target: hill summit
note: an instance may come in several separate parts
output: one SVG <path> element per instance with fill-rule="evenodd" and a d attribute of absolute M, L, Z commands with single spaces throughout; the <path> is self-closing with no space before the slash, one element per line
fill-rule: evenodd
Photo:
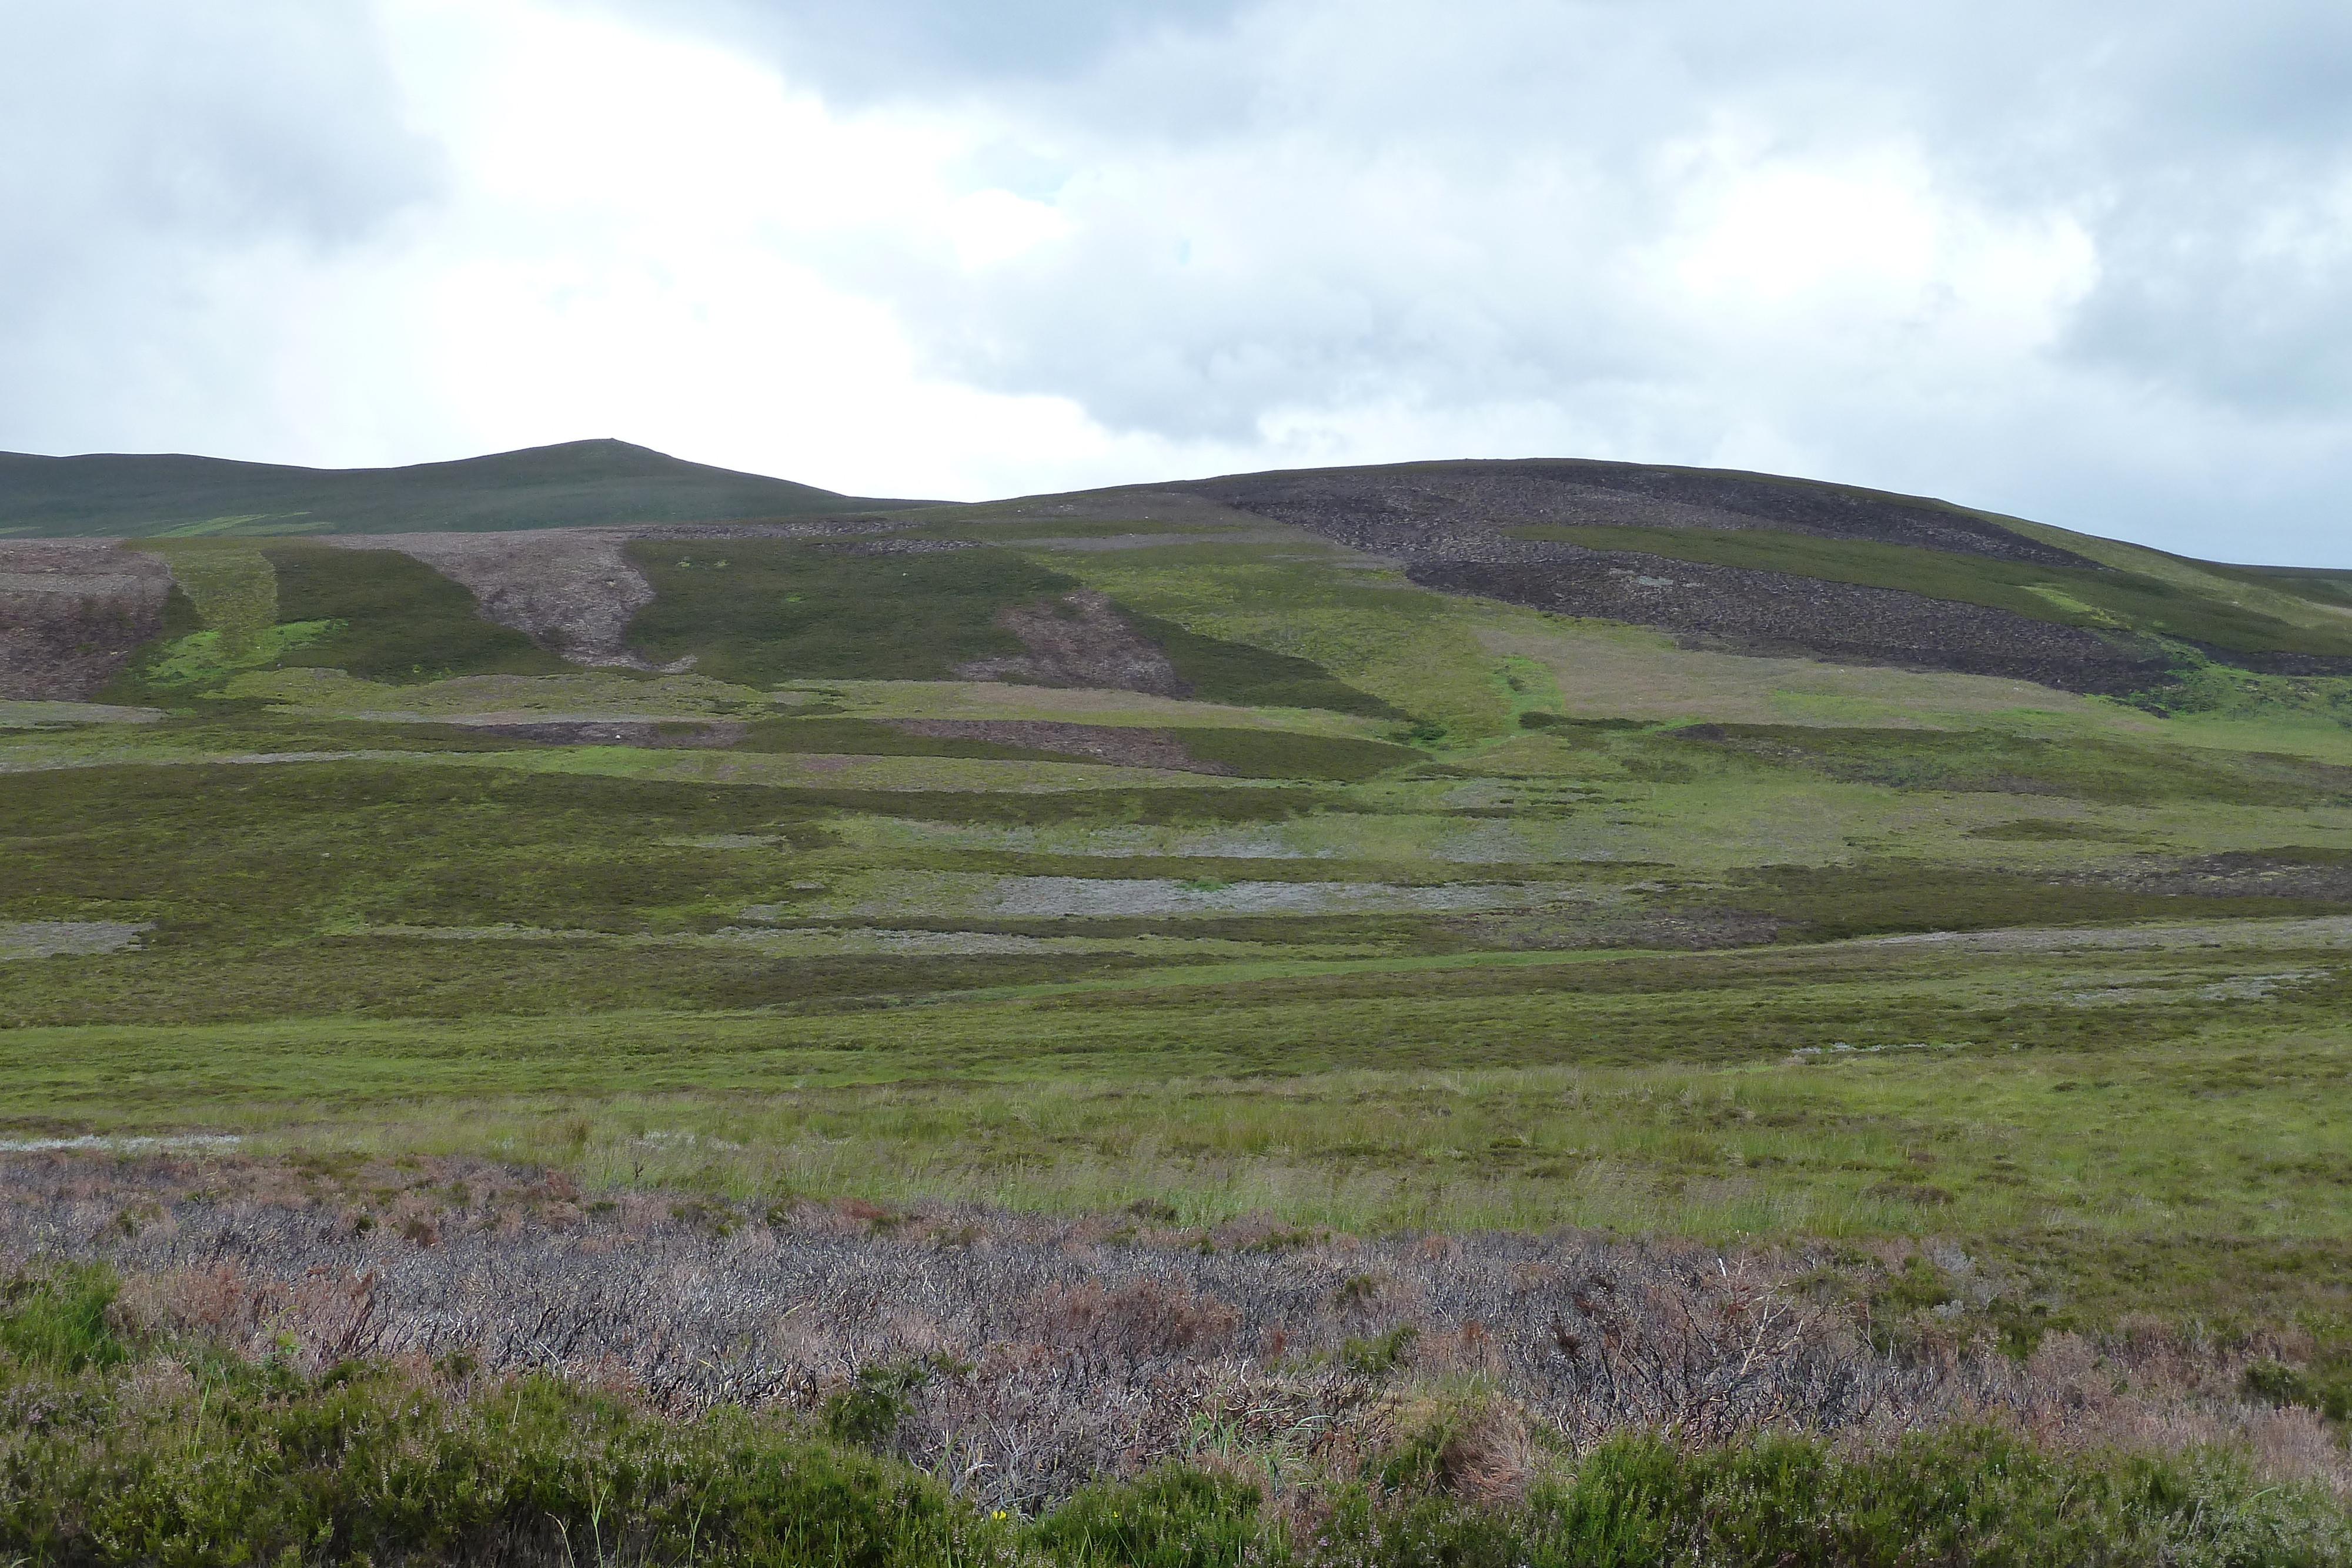
<path fill-rule="evenodd" d="M 794 482 L 695 464 L 623 441 L 595 438 L 454 461 L 384 468 L 319 469 L 177 455 L 90 455 L 59 457 L 0 453 L 0 536 L 169 538 L 496 530 L 646 522 L 764 518 L 907 506 L 914 503 L 848 497 Z"/>

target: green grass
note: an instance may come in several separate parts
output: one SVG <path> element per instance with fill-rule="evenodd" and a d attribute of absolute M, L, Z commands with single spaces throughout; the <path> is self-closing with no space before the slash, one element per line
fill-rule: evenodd
<path fill-rule="evenodd" d="M 2352 1560 L 2341 1510 L 2310 1487 L 2258 1488 L 2245 1468 L 2221 1455 L 2167 1460 L 2045 1449 L 1996 1428 L 1958 1426 L 1853 1453 L 1785 1434 L 1712 1446 L 1620 1436 L 1575 1458 L 1549 1455 L 1524 1500 L 1478 1503 L 1449 1491 L 1442 1457 L 1463 1412 L 1444 1409 L 1362 1457 L 1363 1479 L 1319 1477 L 1308 1531 L 1264 1503 L 1263 1488 L 1232 1470 L 1171 1466 L 1088 1488 L 1032 1520 L 982 1511 L 909 1467 L 821 1436 L 804 1420 L 725 1408 L 665 1420 L 618 1398 L 540 1377 L 463 1384 L 392 1365 L 344 1362 L 314 1377 L 191 1344 L 161 1347 L 186 1368 L 175 1381 L 88 1370 L 74 1376 L 0 1364 L 6 1393 L 44 1413 L 0 1434 L 0 1548 L 26 1562 L 92 1563 L 274 1562 L 463 1563 L 515 1559 L 904 1568 L 1020 1563 L 1070 1568 L 1221 1568 L 1229 1564 L 1523 1564 L 1561 1568 L 1772 1564 L 1894 1568 L 1926 1561 L 2000 1565 L 2142 1563 L 2318 1568 Z"/>
<path fill-rule="evenodd" d="M 48 1273 L 20 1277 L 0 1285 L 0 1349 L 23 1365 L 71 1375 L 88 1369 L 119 1365 L 131 1354 L 109 1321 L 109 1310 L 119 1294 L 120 1281 L 102 1265 L 68 1266 Z"/>
<path fill-rule="evenodd" d="M 835 1563 L 878 1568 L 1008 1560 L 1011 1531 L 951 1500 L 944 1489 L 915 1471 L 732 1409 L 670 1423 L 621 1402 L 535 1377 L 466 1397 L 416 1384 L 392 1368 L 348 1364 L 310 1383 L 283 1369 L 213 1355 L 184 1391 L 161 1396 L 91 1380 L 54 1389 L 67 1413 L 0 1437 L 0 1548 L 24 1562 L 106 1563 L 289 1562 L 452 1563 L 505 1560 L 520 1547 L 540 1560 Z M 37 1396 L 52 1389 L 17 1377 L 13 1391 Z"/>
<path fill-rule="evenodd" d="M 2129 629 L 2245 653 L 2289 652 L 2352 656 L 2352 626 L 2300 625 L 2157 578 L 2133 572 L 2033 565 L 1862 540 L 1832 539 L 1768 529 L 1721 530 L 1548 525 L 1522 525 L 1506 530 L 1512 538 L 1560 540 L 1600 550 L 1641 552 L 1671 559 L 1897 590 L 2003 609 L 2032 619 L 2095 628 Z"/>
<path fill-rule="evenodd" d="M 2265 997 L 2205 995 L 2247 968 L 2212 952 L 1972 956 L 1842 949 L 1700 958 L 1639 956 L 1479 967 L 1339 965 L 1300 975 L 1032 986 L 1030 995 L 878 1007 L 912 993 L 877 963 L 873 1002 L 818 998 L 816 1010 L 619 1012 L 378 1021 L 350 1015 L 211 1028 L 110 1025 L 0 1031 L 0 1116 L 18 1126 L 145 1128 L 191 1124 L 301 1139 L 494 1150 L 503 1157 L 586 1162 L 597 1180 L 644 1162 L 646 1127 L 689 1128 L 744 1152 L 656 1162 L 656 1177 L 891 1198 L 961 1196 L 1062 1210 L 1115 1207 L 1143 1193 L 1174 1199 L 1197 1221 L 1262 1208 L 1292 1222 L 1357 1228 L 1588 1225 L 1700 1235 L 2072 1234 L 2155 1243 L 2187 1237 L 2347 1244 L 2352 1132 L 2331 1092 L 2352 1064 L 2341 1030 L 2344 979 L 2282 980 Z M 2260 955 L 2266 970 L 2312 973 L 2328 955 Z M 527 993 L 536 956 L 509 952 L 508 985 Z M 570 1130 L 582 1116 L 599 1130 L 584 1154 Z M 341 967 L 362 987 L 362 953 L 347 949 Z"/>

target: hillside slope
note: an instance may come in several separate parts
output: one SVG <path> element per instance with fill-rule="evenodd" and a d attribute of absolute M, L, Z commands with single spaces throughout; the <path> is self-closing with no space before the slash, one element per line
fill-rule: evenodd
<path fill-rule="evenodd" d="M 2293 1325 L 2352 1322 L 2352 677 L 2336 576 L 2222 568 L 1934 502 L 1759 476 L 1543 462 L 1283 474 L 777 521 L 361 534 L 0 539 L 0 1142 L 154 1134 L 313 1139 L 323 1119 L 386 1155 L 459 1149 L 564 1165 L 588 1184 L 678 1183 L 651 1211 L 727 1230 L 691 1194 L 860 1200 L 876 1228 L 932 1199 L 1089 1212 L 1103 1245 L 1180 1212 L 1210 1252 L 1288 1270 L 1316 1232 L 1612 1227 L 1625 1233 L 1834 1242 L 1913 1312 L 1947 1348 L 2124 1311 Z M 418 1256 L 422 1213 L 383 1206 L 370 1241 Z M 1350 1334 L 1391 1334 L 1387 1295 L 1348 1291 Z M 1915 1270 L 1885 1237 L 1934 1238 L 1952 1280 Z"/>
<path fill-rule="evenodd" d="M 129 670 L 142 647 L 152 668 L 113 695 L 133 702 L 289 665 L 393 680 L 577 667 L 688 670 L 761 685 L 803 678 L 975 679 L 1266 703 L 1418 720 L 1456 736 L 1492 733 L 1509 717 L 1483 671 L 1498 632 L 1471 605 L 1505 603 L 1580 621 L 1655 629 L 1687 652 L 1967 675 L 2120 698 L 2164 712 L 2246 704 L 2244 678 L 2289 681 L 2258 700 L 2327 707 L 2333 699 L 2306 683 L 2352 676 L 2352 608 L 2340 573 L 2218 566 L 1937 501 L 1769 476 L 1564 460 L 1442 463 L 1239 476 L 965 506 L 874 503 L 686 464 L 618 443 L 588 443 L 420 468 L 326 475 L 184 459 L 6 459 L 0 478 L 51 512 L 146 519 L 146 539 L 0 539 L 0 698 L 89 700 Z M 230 503 L 283 508 L 163 527 L 163 517 Z M 515 525 L 545 515 L 612 518 L 601 527 L 536 529 Z M 167 491 L 173 465 L 197 465 L 188 490 Z"/>
<path fill-rule="evenodd" d="M 1567 613 L 1660 627 L 1699 645 L 2020 678 L 2063 689 L 2119 695 L 2164 685 L 2187 653 L 2264 673 L 2352 674 L 2352 608 L 2332 575 L 2219 568 L 1927 499 L 1765 475 L 1570 460 L 1439 463 L 1242 476 L 1167 486 L 1399 560 L 1413 582 Z"/>
<path fill-rule="evenodd" d="M 690 463 L 621 441 L 592 439 L 449 462 L 386 468 L 325 470 L 182 455 L 93 455 L 59 457 L 0 453 L 0 537 L 187 537 L 486 530 L 792 517 L 908 506 L 911 503 L 847 497 L 800 484 Z"/>
<path fill-rule="evenodd" d="M 1828 1520 L 1813 1555 L 1727 1534 L 1726 1561 L 1979 1561 L 1897 1523 L 1861 1557 L 1852 1520 L 1893 1518 L 1870 1489 L 1821 1505 L 1788 1489 L 1835 1454 L 1916 1457 L 1927 1520 L 2031 1503 L 2013 1561 L 2351 1563 L 2243 1524 L 2303 1482 L 2322 1524 L 2352 1495 L 2352 686 L 2340 574 L 2224 568 L 1938 503 L 1747 475 L 1533 462 L 1264 475 L 857 515 L 466 531 L 402 510 L 394 532 L 0 539 L 0 1469 L 70 1478 L 86 1454 L 131 1468 L 49 1488 L 71 1527 L 112 1496 L 121 1540 L 230 1472 L 287 1477 L 268 1521 L 344 1475 L 446 1543 L 410 1471 L 480 1493 L 477 1448 L 415 1447 L 476 1409 L 495 1458 L 526 1419 L 559 1434 L 488 1555 L 698 1560 L 746 1469 L 677 1469 L 677 1427 L 615 1448 L 627 1411 L 706 1411 L 710 1427 L 871 1440 L 1016 1520 L 1091 1477 L 1188 1457 L 1286 1487 L 1332 1562 L 1562 1562 L 1612 1531 L 1582 1479 L 1525 1492 L 1586 1511 L 1533 1538 L 1433 1534 L 1531 1458 L 1770 1431 L 1738 1473 L 1767 1478 L 1770 1520 Z M 2047 1543 L 2052 1509 L 2116 1495 L 2225 1533 L 2203 1558 L 2139 1532 L 2112 1550 Z M 1236 1561 L 1244 1537 L 1125 1533 L 1138 1491 L 1090 1491 L 1088 1537 L 1139 1561 Z M 122 1348 L 53 1394 L 26 1366 L 72 1322 Z M 824 1480 L 887 1517 L 831 1554 L 887 1558 L 912 1494 Z M 2180 1444 L 2244 1495 L 2208 1504 L 2131 1448 Z M 1717 1479 L 1665 1492 L 1641 1457 L 1628 1493 L 1691 1518 L 1726 1518 Z M 2134 1467 L 2078 1487 L 2016 1434 Z M 0 1560 L 63 1539 L 11 1495 Z M 80 1258 L 85 1306 L 58 1310 L 35 1269 Z M 1338 1527 L 1374 1505 L 1402 1522 L 1360 1552 Z M 668 1538 L 614 1530 L 647 1497 L 676 1510 Z M 152 1453 L 115 1440 L 130 1398 L 153 1410 Z M 289 1552 L 383 1547 L 301 1522 Z M 583 1498 L 565 1531 L 545 1476 Z"/>

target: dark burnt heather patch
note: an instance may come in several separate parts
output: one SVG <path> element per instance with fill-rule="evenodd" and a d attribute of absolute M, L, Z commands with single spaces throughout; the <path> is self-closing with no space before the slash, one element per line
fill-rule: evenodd
<path fill-rule="evenodd" d="M 464 724 L 462 727 L 485 736 L 563 746 L 616 746 L 644 748 L 700 748 L 733 747 L 744 739 L 750 727 L 738 721 L 551 720 L 517 723 Z"/>
<path fill-rule="evenodd" d="M 1904 789 L 2060 796 L 2124 804 L 2191 800 L 2279 806 L 2339 806 L 2352 802 L 2352 768 L 2272 753 L 2232 753 L 2090 737 L 2052 740 L 1990 730 L 1955 732 L 1702 723 L 1643 737 L 1643 750 L 1665 761 L 1683 747 L 1706 747 L 1848 779 Z"/>
<path fill-rule="evenodd" d="M 996 615 L 994 623 L 1017 637 L 1024 652 L 969 661 L 956 665 L 953 674 L 969 680 L 1006 680 L 1047 686 L 1129 690 L 1172 697 L 1193 695 L 1193 686 L 1180 677 L 1164 650 L 1140 636 L 1104 593 L 1079 589 L 1046 601 L 1006 607 Z"/>
<path fill-rule="evenodd" d="M 1041 753 L 1081 756 L 1110 763 L 1239 777 L 1356 782 L 1398 768 L 1422 764 L 1425 754 L 1391 743 L 1269 730 L 1198 727 L 1162 728 L 1005 720 L 888 720 L 889 727 L 915 735 L 1031 747 Z"/>
<path fill-rule="evenodd" d="M 1966 837 L 1997 841 L 2034 842 L 2089 841 L 2127 843 L 2146 841 L 2147 836 L 2123 828 L 2049 819 L 2029 818 L 1970 830 Z"/>
<path fill-rule="evenodd" d="M 2299 626 L 2150 577 L 2104 568 L 2059 568 L 1862 541 L 1821 539 L 1762 529 L 1726 531 L 1538 526 L 1507 529 L 1513 538 L 1561 542 L 1613 556 L 1652 557 L 1646 570 L 1672 575 L 1666 562 L 1713 564 L 1890 590 L 2005 610 L 2033 619 L 2099 630 L 2122 626 L 2196 644 L 2211 653 L 2256 664 L 2276 658 L 2314 660 L 2315 674 L 2336 667 L 2352 650 L 2352 621 L 2338 628 Z"/>
<path fill-rule="evenodd" d="M 2228 852 L 2188 859 L 2153 858 L 2147 863 L 2100 873 L 2099 882 L 2140 893 L 2218 898 L 2269 897 L 2311 902 L 2352 903 L 2352 852 L 2290 846 L 2274 849 Z"/>
<path fill-rule="evenodd" d="M 1203 760 L 1192 755 L 1176 736 L 1166 730 L 1137 727 L 1105 726 L 1043 721 L 923 719 L 882 720 L 887 727 L 908 735 L 982 742 L 1025 751 L 1076 757 L 1118 765 L 1229 775 L 1238 771 L 1229 764 Z"/>
<path fill-rule="evenodd" d="M 1680 634 L 1696 645 L 1753 653 L 1804 653 L 1826 659 L 2003 677 L 2077 692 L 2123 695 L 2165 684 L 2173 661 L 2153 642 L 2033 619 L 2011 611 L 1895 590 L 1624 552 L 1590 552 L 1570 545 L 1496 547 L 1492 554 L 1527 553 L 1513 559 L 1414 559 L 1406 575 L 1423 586 L 1524 604 L 1559 613 L 1653 625 Z"/>
<path fill-rule="evenodd" d="M 822 755 L 947 757 L 997 760 L 1065 760 L 1061 750 L 977 734 L 937 733 L 908 729 L 900 721 L 821 716 L 755 721 L 744 727 L 736 749 L 757 752 Z"/>
<path fill-rule="evenodd" d="M 168 568 L 152 556 L 116 548 L 114 541 L 19 540 L 0 542 L 0 700 L 83 700 L 94 696 L 122 671 L 141 646 L 166 631 L 166 600 L 173 591 Z"/>
<path fill-rule="evenodd" d="M 1465 951 L 1528 951 L 1629 948 L 1709 951 L 1764 946 L 1776 942 L 1793 923 L 1769 914 L 1740 910 L 1700 909 L 1627 914 L 1622 911 L 1549 912 L 1538 915 L 1503 914 L 1443 917 L 1434 924 Z"/>
<path fill-rule="evenodd" d="M 2016 926 L 2096 925 L 2153 920 L 2337 914 L 2342 912 L 2341 894 L 2316 893 L 2294 884 L 2257 887 L 2247 883 L 2190 887 L 2156 879 L 2051 879 L 1965 867 L 1917 864 L 1897 868 L 1767 866 L 1739 873 L 1716 899 L 1724 906 L 1784 922 L 1784 936 L 1813 940 L 1914 932 L 1988 930 Z M 1696 889 L 1660 897 L 1685 905 L 1706 900 L 1709 894 Z"/>
<path fill-rule="evenodd" d="M 790 791 L 793 801 L 815 808 L 935 822 L 1016 825 L 1083 824 L 1090 826 L 1255 823 L 1286 821 L 1343 803 L 1333 792 L 1303 787 L 1169 787 L 1025 792 L 963 790 L 861 790 L 803 789 Z"/>
<path fill-rule="evenodd" d="M 130 956 L 145 963 L 87 956 L 16 973 L 0 1000 L 0 1030 L 91 1024 L 165 1027 L 292 1019 L 473 1019 L 508 1018 L 566 1020 L 598 1012 L 645 1011 L 680 1013 L 759 1009 L 782 1013 L 855 1011 L 982 988 L 1097 980 L 1189 961 L 1181 956 L 1060 955 L 772 956 L 751 946 L 640 944 L 618 933 L 540 937 L 490 931 L 467 937 L 373 935 L 275 944 L 229 956 L 180 944 Z M 694 1082 L 694 1069 L 682 1063 L 675 1088 Z"/>
<path fill-rule="evenodd" d="M 1239 476 L 1172 486 L 1379 552 L 1409 549 L 1433 535 L 1487 532 L 1500 526 L 1526 523 L 1722 529 L 1761 527 L 1825 538 L 1884 542 L 2042 565 L 2090 567 L 2095 563 L 2007 528 L 1990 517 L 1930 499 L 1758 474 L 1579 460 L 1433 463 Z"/>

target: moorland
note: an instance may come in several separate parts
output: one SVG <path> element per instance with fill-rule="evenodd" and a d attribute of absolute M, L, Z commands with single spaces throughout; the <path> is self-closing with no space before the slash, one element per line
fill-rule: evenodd
<path fill-rule="evenodd" d="M 1765 476 L 1580 462 L 1435 464 L 1251 476 L 950 507 L 710 487 L 566 514 L 563 448 L 499 468 L 540 487 L 502 512 L 371 476 L 346 512 L 316 476 L 163 505 L 123 480 L 84 507 L 0 507 L 0 1179 L 7 1183 L 0 1549 L 47 1561 L 212 1561 L 228 1540 L 305 1560 L 1831 1563 L 2347 1562 L 2352 1402 L 2352 574 L 2206 563 L 1944 503 Z"/>

